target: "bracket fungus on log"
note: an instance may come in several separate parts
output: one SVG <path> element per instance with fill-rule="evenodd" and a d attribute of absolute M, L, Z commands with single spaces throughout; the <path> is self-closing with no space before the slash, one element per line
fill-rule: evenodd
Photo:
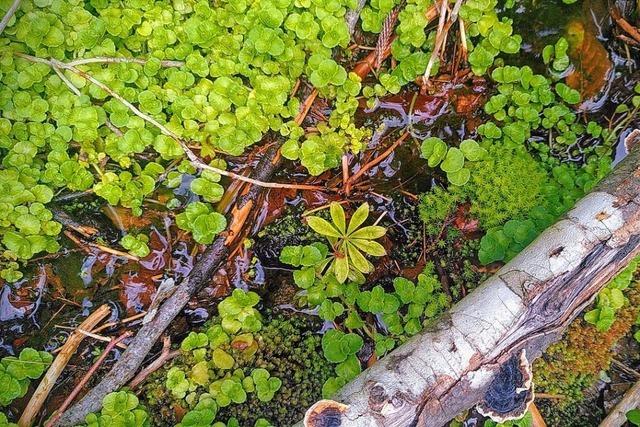
<path fill-rule="evenodd" d="M 332 399 L 347 406 L 333 425 L 349 427 L 369 427 L 442 426 L 460 413 L 480 403 L 480 410 L 499 419 L 517 416 L 534 396 L 529 388 L 530 374 L 526 373 L 521 357 L 523 350 L 530 361 L 539 356 L 551 343 L 558 340 L 571 321 L 588 306 L 600 290 L 640 252 L 640 148 L 635 141 L 627 141 L 630 152 L 602 182 L 512 260 L 453 307 L 436 322 L 372 365 L 340 390 Z M 506 375 L 519 379 L 519 371 L 523 385 L 494 379 Z M 637 132 L 632 139 L 640 139 Z"/>
<path fill-rule="evenodd" d="M 346 410 L 347 406 L 338 402 L 330 400 L 320 400 L 310 407 L 305 414 L 304 421 L 304 427 L 337 427 L 341 425 L 341 420 L 342 416 Z"/>
<path fill-rule="evenodd" d="M 526 350 L 522 349 L 519 356 L 513 354 L 502 366 L 491 382 L 482 400 L 476 407 L 479 413 L 499 423 L 522 418 L 526 413 L 530 405 L 534 400 L 533 377 L 531 366 L 526 356 Z"/>

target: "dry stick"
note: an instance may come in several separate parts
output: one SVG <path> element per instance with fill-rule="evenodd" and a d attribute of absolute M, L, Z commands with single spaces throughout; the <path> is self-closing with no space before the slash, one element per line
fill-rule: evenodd
<path fill-rule="evenodd" d="M 384 160 L 387 157 L 403 142 L 410 136 L 410 132 L 405 131 L 399 138 L 380 155 L 371 161 L 366 164 L 356 173 L 349 178 L 347 185 L 350 186 L 356 183 L 359 178 L 366 172 L 373 167 Z"/>
<path fill-rule="evenodd" d="M 626 414 L 627 412 L 640 406 L 640 381 L 638 381 L 627 391 L 622 399 L 612 410 L 602 422 L 601 421 L 600 427 L 619 427 L 625 424 L 626 420 Z"/>
<path fill-rule="evenodd" d="M 91 331 L 93 333 L 97 333 L 103 330 L 114 326 L 118 326 L 123 324 L 128 323 L 141 318 L 145 316 L 148 313 L 145 311 L 142 312 L 137 314 L 126 318 L 119 321 L 107 323 Z"/>
<path fill-rule="evenodd" d="M 136 115 L 160 130 L 162 134 L 171 138 L 179 144 L 194 167 L 204 170 L 208 170 L 227 177 L 245 182 L 262 187 L 271 188 L 284 188 L 314 190 L 319 190 L 324 188 L 319 186 L 263 182 L 219 168 L 211 166 L 205 163 L 189 148 L 188 144 L 175 133 L 160 123 L 152 117 L 144 113 L 108 86 L 87 73 L 71 65 L 57 60 L 53 58 L 49 60 L 21 53 L 15 53 L 15 55 L 22 58 L 33 62 L 46 64 L 54 68 L 58 68 L 67 70 L 85 79 L 101 89 L 120 102 Z"/>
<path fill-rule="evenodd" d="M 5 14 L 0 22 L 0 34 L 2 33 L 8 24 L 8 23 L 14 15 L 21 3 L 21 0 L 14 0 L 10 7 Z"/>
<path fill-rule="evenodd" d="M 611 15 L 617 25 L 636 41 L 640 43 L 640 30 L 632 25 L 627 21 L 623 18 L 618 8 L 614 6 L 611 9 Z"/>
<path fill-rule="evenodd" d="M 169 336 L 165 336 L 163 340 L 163 348 L 159 357 L 142 370 L 133 378 L 129 384 L 130 389 L 134 389 L 146 380 L 148 376 L 160 368 L 168 361 L 181 354 L 180 350 L 171 350 L 171 341 Z"/>
<path fill-rule="evenodd" d="M 134 261 L 139 261 L 139 257 L 130 254 L 126 252 L 121 251 L 102 245 L 90 242 L 83 242 L 66 229 L 63 233 L 78 246 L 83 247 L 89 246 L 109 254 L 122 257 Z"/>
<path fill-rule="evenodd" d="M 446 16 L 448 1 L 446 0 L 441 0 L 441 7 L 439 13 L 439 21 L 436 33 L 436 42 L 425 71 L 423 77 L 424 82 L 426 83 L 430 76 L 431 70 L 433 66 L 443 44 L 444 36 L 444 27 L 446 20 Z"/>
<path fill-rule="evenodd" d="M 547 427 L 547 425 L 537 407 L 533 401 L 529 407 L 529 410 L 532 416 L 532 427 Z"/>
<path fill-rule="evenodd" d="M 71 392 L 60 407 L 45 425 L 45 427 L 49 427 L 53 426 L 64 412 L 77 396 L 104 361 L 114 347 L 122 341 L 132 335 L 130 331 L 127 331 L 109 342 L 102 353 Z"/>
<path fill-rule="evenodd" d="M 31 397 L 18 423 L 19 427 L 28 427 L 32 425 L 35 418 L 39 412 L 56 381 L 73 355 L 75 354 L 78 347 L 81 342 L 86 336 L 76 330 L 68 338 L 63 346 L 61 351 L 50 366 L 46 374 L 40 382 L 37 389 Z M 111 310 L 107 305 L 102 305 L 81 323 L 78 329 L 91 330 L 101 321 L 110 314 Z"/>
<path fill-rule="evenodd" d="M 345 194 L 348 196 L 350 193 L 350 188 L 348 184 L 349 178 L 349 158 L 347 154 L 345 153 L 342 157 L 342 173 L 343 185 L 345 190 Z"/>
<path fill-rule="evenodd" d="M 451 26 L 457 20 L 459 11 L 462 4 L 462 0 L 456 0 L 454 7 L 450 14 L 448 23 L 446 19 L 446 15 L 448 4 L 448 0 L 443 0 L 440 12 L 440 17 L 436 37 L 435 46 L 428 63 L 427 67 L 423 76 L 423 85 L 429 81 L 431 71 L 436 59 L 440 54 L 441 51 L 446 43 L 447 34 Z M 447 24 L 445 29 L 445 23 Z"/>

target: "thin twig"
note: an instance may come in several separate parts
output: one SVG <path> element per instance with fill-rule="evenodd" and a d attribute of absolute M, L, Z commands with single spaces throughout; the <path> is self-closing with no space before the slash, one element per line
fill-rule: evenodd
<path fill-rule="evenodd" d="M 120 57 L 94 57 L 92 58 L 83 58 L 71 61 L 66 64 L 69 66 L 74 67 L 87 64 L 102 63 L 134 63 L 142 65 L 146 64 L 150 60 L 138 58 Z M 159 64 L 163 67 L 180 67 L 186 64 L 182 61 L 166 60 L 162 60 Z"/>
<path fill-rule="evenodd" d="M 64 74 L 62 70 L 61 70 L 57 67 L 52 67 L 53 69 L 59 77 L 76 96 L 81 96 L 81 92 L 80 91 Z"/>
<path fill-rule="evenodd" d="M 75 330 L 67 339 L 60 353 L 55 359 L 39 384 L 25 408 L 18 423 L 19 426 L 24 427 L 31 426 L 35 417 L 38 414 L 51 390 L 67 364 L 76 351 L 81 342 L 86 336 Z M 79 327 L 79 329 L 90 329 L 94 327 L 103 319 L 109 315 L 111 311 L 107 304 L 101 306 L 84 320 Z"/>
<path fill-rule="evenodd" d="M 362 175 L 370 169 L 376 165 L 381 162 L 387 157 L 403 142 L 410 136 L 410 132 L 406 131 L 389 147 L 381 154 L 374 159 L 363 166 L 360 170 L 350 177 L 349 181 L 348 181 L 350 185 L 355 184 Z"/>
<path fill-rule="evenodd" d="M 348 196 L 350 193 L 350 186 L 348 185 L 349 177 L 349 158 L 347 154 L 345 153 L 342 157 L 342 171 L 343 185 L 345 190 L 345 194 Z"/>
<path fill-rule="evenodd" d="M 438 56 L 442 47 L 444 39 L 444 26 L 446 21 L 446 17 L 448 1 L 446 0 L 441 0 L 441 7 L 439 13 L 439 21 L 436 33 L 436 38 L 435 45 L 424 73 L 423 78 L 424 84 L 428 81 L 431 71 L 436 59 Z"/>
<path fill-rule="evenodd" d="M 166 336 L 163 339 L 163 348 L 161 354 L 151 363 L 147 367 L 143 369 L 133 378 L 129 384 L 130 389 L 134 389 L 146 380 L 148 376 L 160 368 L 168 361 L 180 355 L 180 350 L 171 350 L 171 344 L 170 337 Z"/>
<path fill-rule="evenodd" d="M 21 0 L 14 0 L 13 2 L 5 14 L 0 22 L 0 34 L 2 33 L 15 13 L 19 7 L 21 3 Z"/>
<path fill-rule="evenodd" d="M 101 332 L 101 331 L 112 327 L 117 326 L 131 322 L 141 318 L 145 316 L 148 312 L 144 311 L 140 313 L 139 313 L 118 321 L 106 323 L 97 328 L 92 330 L 91 333 L 96 333 Z"/>
<path fill-rule="evenodd" d="M 90 82 L 104 91 L 124 105 L 137 116 L 159 129 L 161 133 L 173 139 L 179 144 L 194 167 L 204 170 L 208 170 L 221 175 L 234 179 L 240 180 L 254 185 L 267 188 L 287 188 L 301 190 L 323 190 L 325 187 L 311 185 L 262 182 L 257 180 L 206 164 L 191 150 L 186 142 L 175 133 L 152 117 L 144 113 L 108 86 L 85 72 L 73 66 L 55 59 L 45 59 L 21 53 L 15 53 L 15 55 L 22 58 L 33 62 L 46 64 L 54 68 L 56 67 L 68 70 Z"/>
<path fill-rule="evenodd" d="M 104 361 L 113 348 L 126 338 L 132 335 L 131 331 L 127 331 L 109 342 L 100 356 L 90 368 L 79 382 L 74 388 L 57 411 L 49 420 L 45 425 L 45 427 L 50 427 L 54 425 L 77 396 Z"/>

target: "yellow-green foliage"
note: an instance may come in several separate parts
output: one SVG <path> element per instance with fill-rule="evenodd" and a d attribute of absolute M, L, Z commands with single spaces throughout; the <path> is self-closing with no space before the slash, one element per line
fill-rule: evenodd
<path fill-rule="evenodd" d="M 530 154 L 523 149 L 517 151 L 495 144 L 487 147 L 488 154 L 486 161 L 474 166 L 469 184 L 457 191 L 465 191 L 472 202 L 470 210 L 471 214 L 479 220 L 481 226 L 485 229 L 498 226 L 511 219 L 521 219 L 533 208 L 540 204 L 542 191 L 547 179 L 547 175 L 538 162 L 532 158 Z"/>

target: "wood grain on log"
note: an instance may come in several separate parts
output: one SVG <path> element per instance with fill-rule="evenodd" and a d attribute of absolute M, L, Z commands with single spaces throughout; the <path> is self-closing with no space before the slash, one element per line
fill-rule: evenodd
<path fill-rule="evenodd" d="M 531 359 L 539 356 L 549 344 L 559 339 L 566 326 L 592 301 L 595 296 L 640 250 L 640 149 L 636 147 L 618 167 L 568 213 L 490 278 L 456 305 L 433 326 L 417 335 L 369 368 L 348 384 L 333 399 L 343 405 L 330 410 L 334 426 L 441 426 L 458 414 L 482 401 L 488 388 L 503 364 L 522 351 Z M 312 408 L 318 421 L 317 408 Z"/>

